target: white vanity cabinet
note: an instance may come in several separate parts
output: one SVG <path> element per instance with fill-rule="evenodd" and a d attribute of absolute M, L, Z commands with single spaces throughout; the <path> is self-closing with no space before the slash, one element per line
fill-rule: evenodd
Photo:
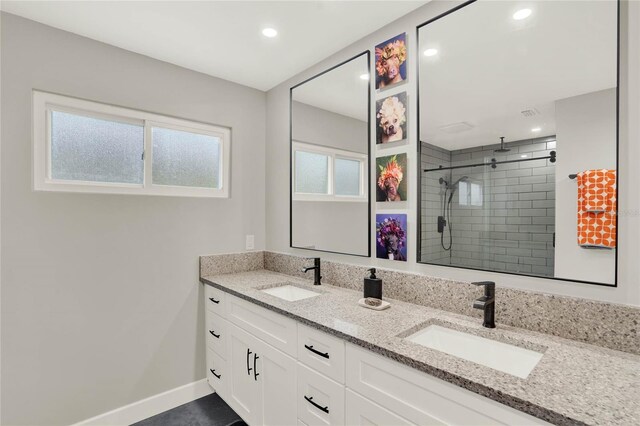
<path fill-rule="evenodd" d="M 377 354 L 262 307 L 206 285 L 207 357 L 208 381 L 215 391 L 251 426 L 266 425 L 270 426 L 411 425 L 533 425 L 548 424 L 541 420 Z"/>
<path fill-rule="evenodd" d="M 223 399 L 250 425 L 295 425 L 297 421 L 296 410 L 291 408 L 295 403 L 296 387 L 296 360 L 267 344 L 234 324 L 229 324 L 228 357 L 230 376 L 227 385 L 227 397 Z"/>

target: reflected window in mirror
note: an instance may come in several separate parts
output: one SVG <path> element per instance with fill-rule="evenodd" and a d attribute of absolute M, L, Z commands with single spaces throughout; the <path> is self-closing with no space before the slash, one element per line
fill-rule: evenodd
<path fill-rule="evenodd" d="M 617 234 L 618 18 L 618 1 L 531 2 L 479 0 L 468 2 L 418 27 L 419 61 L 419 133 L 420 139 L 418 261 L 422 263 L 608 285 L 616 285 L 617 267 L 616 238 Z M 589 207 L 589 200 L 602 200 L 598 208 Z"/>
<path fill-rule="evenodd" d="M 342 201 L 367 202 L 365 176 L 367 164 L 367 155 L 353 152 L 307 144 L 294 141 L 292 145 L 293 171 L 293 201 L 298 200 L 324 202 Z"/>
<path fill-rule="evenodd" d="M 369 76 L 369 52 L 365 52 L 325 71 L 292 88 L 290 93 L 291 133 L 291 247 L 362 256 L 370 255 L 370 157 L 370 127 L 369 123 L 370 97 L 370 81 L 362 76 Z"/>

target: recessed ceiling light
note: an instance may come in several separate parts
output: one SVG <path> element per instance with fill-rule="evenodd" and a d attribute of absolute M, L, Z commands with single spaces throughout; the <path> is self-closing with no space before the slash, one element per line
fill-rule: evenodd
<path fill-rule="evenodd" d="M 262 34 L 266 37 L 271 38 L 276 37 L 278 33 L 277 30 L 276 30 L 272 28 L 266 28 L 262 30 Z"/>
<path fill-rule="evenodd" d="M 429 48 L 424 51 L 424 55 L 428 57 L 435 56 L 438 52 L 438 50 L 434 48 Z"/>
<path fill-rule="evenodd" d="M 531 15 L 533 10 L 526 8 L 525 9 L 521 9 L 517 11 L 513 14 L 513 19 L 516 20 L 521 20 L 525 19 Z"/>
<path fill-rule="evenodd" d="M 362 74 L 360 75 L 360 79 L 365 80 L 369 80 L 369 75 L 367 72 L 366 74 Z"/>
<path fill-rule="evenodd" d="M 522 158 L 527 158 L 527 154 L 523 154 L 519 156 Z"/>
<path fill-rule="evenodd" d="M 535 127 L 531 129 L 531 133 L 532 132 L 536 133 L 541 131 L 541 128 L 539 127 Z"/>

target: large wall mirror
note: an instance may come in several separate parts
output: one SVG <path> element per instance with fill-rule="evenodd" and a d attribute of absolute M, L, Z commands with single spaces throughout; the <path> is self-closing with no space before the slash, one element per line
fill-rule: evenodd
<path fill-rule="evenodd" d="M 290 243 L 291 247 L 363 256 L 370 256 L 370 250 L 369 131 L 370 92 L 369 73 L 369 52 L 367 51 L 316 76 L 292 88 L 290 92 L 291 158 L 291 216 Z"/>
<path fill-rule="evenodd" d="M 618 97 L 618 1 L 482 1 L 468 2 L 418 27 L 419 57 L 419 136 L 420 168 L 418 262 L 438 265 L 484 270 L 616 286 Z"/>

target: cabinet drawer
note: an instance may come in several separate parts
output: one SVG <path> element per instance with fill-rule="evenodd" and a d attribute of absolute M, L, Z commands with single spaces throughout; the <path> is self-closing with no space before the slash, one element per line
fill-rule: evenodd
<path fill-rule="evenodd" d="M 207 380 L 210 385 L 222 398 L 226 398 L 227 392 L 227 378 L 228 372 L 226 368 L 226 362 L 210 348 L 207 348 L 206 362 L 207 366 Z"/>
<path fill-rule="evenodd" d="M 355 393 L 348 388 L 346 391 L 346 424 L 350 426 L 385 426 L 389 425 L 398 426 L 408 426 L 414 424 L 371 401 Z"/>
<path fill-rule="evenodd" d="M 312 368 L 324 375 L 344 385 L 345 363 L 345 342 L 341 339 L 335 337 L 328 334 L 300 324 L 298 324 L 298 345 L 297 356 L 299 361 Z"/>
<path fill-rule="evenodd" d="M 226 322 L 223 318 L 209 311 L 206 314 L 206 337 L 207 347 L 211 349 L 224 359 L 226 358 L 226 350 L 227 334 L 228 334 Z"/>
<path fill-rule="evenodd" d="M 239 327 L 266 342 L 277 349 L 295 358 L 296 356 L 297 326 L 296 321 L 236 297 L 227 294 L 226 302 L 226 314 L 225 318 Z"/>
<path fill-rule="evenodd" d="M 224 317 L 225 307 L 225 299 L 226 293 L 210 285 L 205 285 L 205 301 L 206 309 L 219 315 Z"/>
<path fill-rule="evenodd" d="M 485 425 L 516 424 L 521 426 L 547 424 L 543 421 L 454 385 L 393 361 L 351 344 L 346 344 L 346 386 L 394 413 L 400 414 L 409 421 L 421 425 Z"/>
<path fill-rule="evenodd" d="M 298 418 L 305 424 L 309 426 L 345 425 L 345 390 L 344 386 L 325 377 L 298 362 L 297 375 L 298 384 L 297 401 Z"/>

